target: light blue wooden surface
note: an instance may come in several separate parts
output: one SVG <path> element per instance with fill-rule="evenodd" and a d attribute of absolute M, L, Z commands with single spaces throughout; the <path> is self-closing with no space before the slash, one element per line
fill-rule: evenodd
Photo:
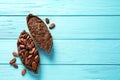
<path fill-rule="evenodd" d="M 61 39 L 69 39 L 67 40 L 76 39 L 74 40 L 79 39 L 77 40 L 82 39 L 120 39 L 120 29 L 119 31 L 120 23 L 120 16 L 58 16 L 60 17 L 56 16 L 38 16 L 40 17 L 44 20 L 47 17 L 49 17 L 51 21 L 52 22 L 56 23 L 57 27 L 53 30 L 51 30 L 51 32 L 53 36 L 53 38 L 58 40 Z M 1 32 L 5 34 L 0 34 L 0 38 L 15 39 L 17 39 L 19 35 L 20 32 L 24 29 L 28 31 L 26 23 L 26 16 L 0 16 L 0 26 L 3 26 L 1 27 L 0 28 Z"/>
<path fill-rule="evenodd" d="M 18 0 L 20 1 L 14 0 L 11 1 L 7 0 L 1 0 L 0 3 L 1 8 L 0 6 L 1 11 L 0 14 L 3 15 L 25 15 L 29 13 L 30 12 L 40 15 L 120 15 L 120 7 L 119 9 L 120 3 L 119 5 L 120 1 L 118 0 L 83 0 L 85 1 L 81 0 L 73 0 L 75 1 L 69 0 L 64 0 L 66 1 L 60 0 L 49 0 L 51 1 L 45 0 L 35 0 L 37 1 L 31 0 Z"/>
<path fill-rule="evenodd" d="M 120 80 L 120 0 L 73 0 L 75 1 L 69 0 L 33 0 L 1 0 L 0 3 L 0 59 L 0 80 L 9 80 L 7 79 L 16 80 L 70 80 Z M 12 53 L 13 51 L 17 51 L 17 47 L 16 45 L 17 39 L 21 31 L 24 30 L 28 31 L 26 23 L 26 17 L 29 13 L 33 13 L 37 15 L 43 19 L 44 20 L 47 16 L 50 20 L 50 21 L 55 23 L 56 27 L 52 30 L 50 30 L 53 36 L 53 42 L 54 42 L 52 50 L 50 55 L 49 55 L 40 49 L 39 51 L 41 63 L 38 74 L 34 74 L 31 72 L 27 71 L 26 75 L 23 77 L 21 74 L 21 70 L 25 68 L 24 67 L 21 63 L 21 61 L 17 57 L 17 62 L 19 66 L 18 70 L 13 68 L 13 67 L 9 65 L 9 60 L 13 57 Z"/>

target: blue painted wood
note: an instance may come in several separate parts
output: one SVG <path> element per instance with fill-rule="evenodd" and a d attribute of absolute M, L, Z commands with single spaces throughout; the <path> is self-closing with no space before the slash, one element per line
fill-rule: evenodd
<path fill-rule="evenodd" d="M 64 0 L 66 1 L 60 0 L 35 0 L 37 1 L 31 0 L 11 0 L 13 1 L 7 0 L 0 0 L 0 46 L 1 44 L 0 51 L 0 80 L 5 80 L 9 79 L 13 80 L 62 80 L 60 79 L 67 80 L 74 80 L 72 79 L 79 80 L 120 80 L 120 25 L 120 1 L 118 0 L 73 0 L 75 1 L 69 0 Z M 50 30 L 53 36 L 54 42 L 51 54 L 49 55 L 43 51 L 39 50 L 40 54 L 41 64 L 40 69 L 38 74 L 34 74 L 28 71 L 26 75 L 25 76 L 21 76 L 21 70 L 24 69 L 24 68 L 19 59 L 18 57 L 16 63 L 20 64 L 18 69 L 14 69 L 13 67 L 9 65 L 9 61 L 12 57 L 13 59 L 12 53 L 13 51 L 17 51 L 16 42 L 18 37 L 20 33 L 23 29 L 28 30 L 26 26 L 26 21 L 25 16 L 30 13 L 33 13 L 38 15 L 43 19 L 47 18 L 46 17 L 50 18 L 50 21 L 56 23 L 56 25 L 55 29 L 51 30 Z"/>
<path fill-rule="evenodd" d="M 64 1 L 62 0 L 34 0 L 36 1 L 32 0 L 31 1 L 29 0 L 11 0 L 13 1 L 7 0 L 1 0 L 0 3 L 0 15 L 27 15 L 28 13 L 32 13 L 44 15 L 120 15 L 120 3 L 119 5 L 120 1 L 118 0 L 73 0 L 75 1 L 69 0 Z"/>
<path fill-rule="evenodd" d="M 50 18 L 50 22 L 52 23 L 53 21 L 56 25 L 55 29 L 49 31 L 52 33 L 53 37 L 53 39 L 57 40 L 60 39 L 68 39 L 66 40 L 75 39 L 93 39 L 120 39 L 120 22 L 120 17 L 118 16 L 73 16 L 69 17 L 61 16 L 57 17 L 59 16 L 38 16 L 40 17 L 44 20 L 46 17 Z M 4 38 L 11 39 L 17 39 L 21 31 L 25 29 L 26 30 L 28 31 L 26 23 L 26 16 L 1 16 L 0 23 L 0 38 L 6 39 Z"/>
<path fill-rule="evenodd" d="M 20 64 L 18 69 L 15 69 L 9 65 L 0 65 L 0 77 L 1 75 L 0 79 L 5 80 L 9 79 L 8 78 L 12 80 L 14 79 L 15 80 L 51 80 L 52 79 L 57 80 L 61 80 L 61 78 L 66 80 L 70 79 L 68 80 L 74 80 L 72 79 L 79 80 L 118 80 L 120 79 L 119 75 L 120 77 L 120 66 L 112 65 L 113 66 L 103 65 L 105 66 L 97 65 L 41 65 L 39 70 L 39 74 L 34 74 L 28 71 L 27 72 L 25 76 L 23 77 L 21 74 L 21 70 L 25 68 L 21 65 Z"/>
<path fill-rule="evenodd" d="M 42 64 L 120 64 L 120 40 L 54 40 L 53 42 L 53 46 L 52 51 L 49 56 L 48 54 L 41 50 L 39 50 L 41 63 Z M 16 44 L 17 40 L 0 40 L 0 43 L 2 47 L 0 48 L 0 52 L 1 52 L 0 56 L 4 56 L 0 58 L 1 63 L 9 63 L 9 60 L 13 58 L 12 52 L 17 50 Z M 17 58 L 17 63 L 21 64 L 20 60 L 18 59 Z M 8 57 L 3 57 L 6 56 Z"/>

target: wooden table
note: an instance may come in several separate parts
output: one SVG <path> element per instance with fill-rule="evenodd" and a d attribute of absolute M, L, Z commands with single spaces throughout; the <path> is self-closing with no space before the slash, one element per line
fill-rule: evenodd
<path fill-rule="evenodd" d="M 0 80 L 120 80 L 120 0 L 0 0 Z M 50 20 L 50 22 L 54 22 L 56 25 L 56 27 L 50 31 L 54 39 L 53 44 L 52 50 L 49 56 L 48 54 L 41 50 L 40 51 L 39 50 L 41 63 L 38 74 L 34 74 L 28 70 L 25 76 L 21 76 L 21 70 L 25 68 L 24 67 L 18 57 L 16 63 L 17 63 L 19 67 L 18 69 L 13 68 L 10 64 L 9 66 L 9 60 L 13 58 L 12 52 L 17 51 L 17 47 L 16 45 L 17 39 L 21 31 L 25 30 L 28 31 L 26 23 L 26 16 L 30 13 L 32 13 L 39 16 L 40 17 L 44 20 L 47 16 Z"/>

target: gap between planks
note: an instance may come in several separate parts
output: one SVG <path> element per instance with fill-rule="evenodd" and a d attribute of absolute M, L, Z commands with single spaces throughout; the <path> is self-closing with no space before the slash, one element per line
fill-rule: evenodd
<path fill-rule="evenodd" d="M 98 16 L 96 17 L 107 16 L 105 17 L 109 16 L 107 17 L 114 16 L 120 16 L 120 15 L 94 15 L 90 14 L 92 15 L 38 15 L 36 16 L 49 17 L 77 17 L 81 16 L 86 17 L 84 16 L 89 17 L 90 16 L 91 18 L 91 16 L 95 17 Z M 18 17 L 22 16 L 23 17 L 28 15 L 22 15 L 18 14 L 20 15 L 0 15 L 0 17 L 12 17 L 10 16 L 14 17 Z"/>
<path fill-rule="evenodd" d="M 52 66 L 57 65 L 55 66 L 59 65 L 57 66 L 61 65 L 65 66 L 63 65 L 68 66 L 66 65 L 71 66 L 85 66 L 89 65 L 90 66 L 120 66 L 120 64 L 39 64 L 42 65 L 51 65 Z M 11 65 L 8 63 L 0 63 L 0 65 Z M 16 64 L 20 65 L 24 65 L 21 63 L 16 63 Z"/>
<path fill-rule="evenodd" d="M 64 38 L 66 39 L 52 39 L 55 40 L 120 40 L 120 38 L 72 38 L 74 39 L 68 38 Z M 18 40 L 18 38 L 0 38 L 0 40 Z"/>

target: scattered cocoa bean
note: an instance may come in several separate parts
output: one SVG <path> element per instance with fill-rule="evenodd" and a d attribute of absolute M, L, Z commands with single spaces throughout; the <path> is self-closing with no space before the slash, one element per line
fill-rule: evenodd
<path fill-rule="evenodd" d="M 55 24 L 53 23 L 51 24 L 50 24 L 49 28 L 51 29 L 55 27 Z"/>
<path fill-rule="evenodd" d="M 16 62 L 16 58 L 12 58 L 14 59 L 11 59 L 9 63 L 12 64 Z"/>
<path fill-rule="evenodd" d="M 23 77 L 26 73 L 26 69 L 23 69 L 21 73 Z"/>
<path fill-rule="evenodd" d="M 12 55 L 18 57 L 20 55 L 16 52 L 11 53 L 14 54 Z"/>

